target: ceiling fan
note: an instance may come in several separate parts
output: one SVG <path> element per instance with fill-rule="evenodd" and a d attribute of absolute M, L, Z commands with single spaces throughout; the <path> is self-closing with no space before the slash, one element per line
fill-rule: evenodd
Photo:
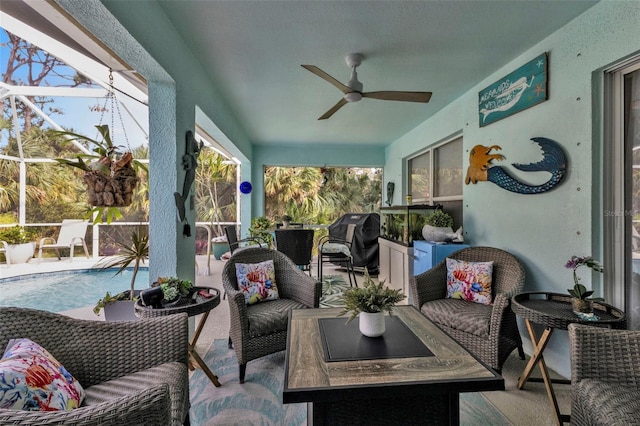
<path fill-rule="evenodd" d="M 342 107 L 349 102 L 357 102 L 364 98 L 384 100 L 414 102 L 425 103 L 429 102 L 432 92 L 385 91 L 369 92 L 363 92 L 363 84 L 358 80 L 356 69 L 361 63 L 364 58 L 363 54 L 357 53 L 347 54 L 345 59 L 347 64 L 351 69 L 351 78 L 346 84 L 343 84 L 316 66 L 312 65 L 300 65 L 304 68 L 332 84 L 344 93 L 344 97 L 317 120 L 323 120 L 329 118 Z"/>

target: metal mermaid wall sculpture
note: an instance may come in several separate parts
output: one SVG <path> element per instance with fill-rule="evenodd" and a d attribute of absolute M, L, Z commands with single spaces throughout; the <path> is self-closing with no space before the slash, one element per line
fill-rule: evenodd
<path fill-rule="evenodd" d="M 465 180 L 465 185 L 471 183 L 475 184 L 479 181 L 487 181 L 492 182 L 502 188 L 512 192 L 523 194 L 538 194 L 551 190 L 563 180 L 567 165 L 566 156 L 561 146 L 553 140 L 541 137 L 535 137 L 531 139 L 541 147 L 543 154 L 543 159 L 537 163 L 523 164 L 512 164 L 516 169 L 527 172 L 538 172 L 542 171 L 551 173 L 551 177 L 545 183 L 538 185 L 530 185 L 520 181 L 510 175 L 503 167 L 492 165 L 493 160 L 501 161 L 505 159 L 504 155 L 491 153 L 492 150 L 500 150 L 501 146 L 495 145 L 488 147 L 481 145 L 474 146 L 470 152 L 469 163 Z"/>

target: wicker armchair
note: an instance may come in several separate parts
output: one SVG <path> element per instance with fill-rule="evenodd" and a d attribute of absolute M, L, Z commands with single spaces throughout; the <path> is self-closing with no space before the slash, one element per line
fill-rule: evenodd
<path fill-rule="evenodd" d="M 475 262 L 493 261 L 492 287 L 494 300 L 492 305 L 485 305 L 458 299 L 446 299 L 447 281 L 446 259 L 433 268 L 410 279 L 410 292 L 414 306 L 471 352 L 492 368 L 499 372 L 510 353 L 517 348 L 521 359 L 525 358 L 515 316 L 510 306 L 511 298 L 523 290 L 525 278 L 524 268 L 516 257 L 509 253 L 500 249 L 488 247 L 469 247 L 447 256 L 454 259 Z"/>
<path fill-rule="evenodd" d="M 571 425 L 625 425 L 638 424 L 640 420 L 640 331 L 615 330 L 571 323 L 568 327 L 570 345 L 572 393 Z"/>
<path fill-rule="evenodd" d="M 127 322 L 105 322 L 73 319 L 62 315 L 31 309 L 8 307 L 0 307 L 0 347 L 3 351 L 11 338 L 28 338 L 44 347 L 75 377 L 85 390 L 86 394 L 85 400 L 79 408 L 67 411 L 28 411 L 0 409 L 0 424 L 31 425 L 55 424 L 74 425 L 170 425 L 188 424 L 189 401 L 188 360 L 188 323 L 186 314 Z"/>
<path fill-rule="evenodd" d="M 284 254 L 275 250 L 249 247 L 233 254 L 224 267 L 222 273 L 222 282 L 227 295 L 230 311 L 229 347 L 234 349 L 238 360 L 240 383 L 244 383 L 247 362 L 266 355 L 286 349 L 288 314 L 292 309 L 311 308 L 318 308 L 322 289 L 322 284 L 302 271 Z M 258 263 L 270 259 L 274 260 L 275 279 L 280 299 L 249 305 L 245 304 L 245 296 L 238 288 L 235 264 L 240 263 Z"/>

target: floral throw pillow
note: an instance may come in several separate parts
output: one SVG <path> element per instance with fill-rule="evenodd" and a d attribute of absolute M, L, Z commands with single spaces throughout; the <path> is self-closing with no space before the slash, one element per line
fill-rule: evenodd
<path fill-rule="evenodd" d="M 264 301 L 274 300 L 279 298 L 275 277 L 275 270 L 273 260 L 269 260 L 254 264 L 250 264 L 236 263 L 236 273 L 239 290 L 244 293 L 246 305 L 250 305 Z"/>
<path fill-rule="evenodd" d="M 9 343 L 0 362 L 0 408 L 5 409 L 36 411 L 55 411 L 68 410 L 79 407 L 83 400 L 85 395 L 83 388 L 77 381 L 46 349 L 29 339 L 12 339 Z"/>
<path fill-rule="evenodd" d="M 468 301 L 488 305 L 492 303 L 492 282 L 493 262 L 470 262 L 446 258 L 447 272 L 447 291 L 446 298 L 462 299 Z"/>

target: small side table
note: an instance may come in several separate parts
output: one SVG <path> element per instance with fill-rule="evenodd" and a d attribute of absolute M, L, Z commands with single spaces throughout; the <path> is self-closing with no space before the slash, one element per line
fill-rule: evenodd
<path fill-rule="evenodd" d="M 541 381 L 530 377 L 535 364 L 539 365 L 545 387 L 554 412 L 555 421 L 557 425 L 570 421 L 570 415 L 561 415 L 551 382 L 569 384 L 569 380 L 551 380 L 543 356 L 543 352 L 554 330 L 559 329 L 566 330 L 571 323 L 577 323 L 600 327 L 606 327 L 620 329 L 626 329 L 626 320 L 624 312 L 610 305 L 594 301 L 594 313 L 599 319 L 595 321 L 584 320 L 573 313 L 571 302 L 571 296 L 562 294 L 542 292 L 520 293 L 512 298 L 512 309 L 514 313 L 524 319 L 535 351 L 518 381 L 518 389 L 522 389 L 527 381 Z M 536 336 L 532 323 L 543 325 L 545 329 L 540 338 Z"/>
<path fill-rule="evenodd" d="M 142 305 L 140 298 L 134 306 L 136 316 L 144 318 L 150 318 L 181 313 L 187 313 L 189 317 L 201 314 L 203 314 L 196 328 L 193 336 L 189 344 L 188 351 L 192 360 L 195 361 L 216 387 L 221 386 L 217 376 L 211 371 L 204 361 L 195 350 L 195 346 L 211 310 L 220 304 L 220 292 L 218 289 L 209 287 L 194 287 L 196 298 L 190 298 L 176 305 L 156 309 Z M 199 294 L 200 290 L 212 295 L 212 297 L 206 297 Z M 189 369 L 193 370 L 193 365 L 190 361 Z"/>

